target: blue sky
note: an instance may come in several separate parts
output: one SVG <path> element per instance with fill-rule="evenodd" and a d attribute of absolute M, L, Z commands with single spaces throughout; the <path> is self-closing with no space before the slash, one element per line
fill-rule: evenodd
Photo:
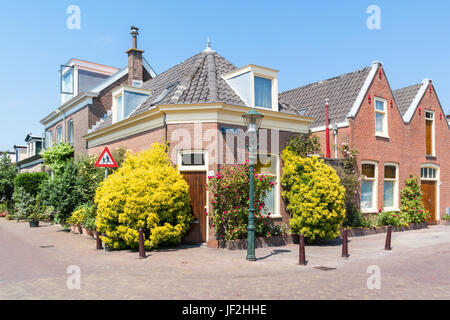
<path fill-rule="evenodd" d="M 58 68 L 71 58 L 79 58 L 121 68 L 127 64 L 126 50 L 132 45 L 128 27 L 135 25 L 140 28 L 139 46 L 157 74 L 204 49 L 207 35 L 211 38 L 212 48 L 238 67 L 252 63 L 280 70 L 278 88 L 282 91 L 368 66 L 374 60 L 383 61 L 392 89 L 398 88 L 421 82 L 425 78 L 432 78 L 445 113 L 450 113 L 450 1 L 362 1 L 287 1 L 241 0 L 213 1 L 209 0 L 183 1 L 80 1 L 15 1 L 3 2 L 0 12 L 0 111 L 0 150 L 12 149 L 14 144 L 23 144 L 27 133 L 42 134 L 43 128 L 39 121 L 60 105 Z M 81 8 L 81 30 L 70 30 L 66 27 L 67 7 L 73 4 Z M 366 11 L 371 4 L 381 8 L 381 30 L 369 30 L 365 24 L 369 16 Z"/>

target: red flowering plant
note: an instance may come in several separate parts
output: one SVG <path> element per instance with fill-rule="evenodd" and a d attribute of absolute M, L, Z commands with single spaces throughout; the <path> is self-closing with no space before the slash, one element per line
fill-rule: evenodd
<path fill-rule="evenodd" d="M 211 217 L 213 227 L 221 239 L 229 240 L 246 238 L 249 209 L 249 194 L 250 172 L 250 166 L 247 161 L 245 164 L 227 165 L 219 172 L 214 176 L 209 176 L 208 190 L 212 195 L 211 203 L 213 210 Z M 273 233 L 272 227 L 270 221 L 270 212 L 266 213 L 267 209 L 264 202 L 267 195 L 274 185 L 270 176 L 254 173 L 254 199 L 256 236 L 270 237 Z"/>
<path fill-rule="evenodd" d="M 426 220 L 430 218 L 430 214 L 425 208 L 422 201 L 422 192 L 420 186 L 416 177 L 411 174 L 409 178 L 405 181 L 405 187 L 401 191 L 401 211 L 406 214 L 408 218 L 408 222 L 418 223 Z"/>

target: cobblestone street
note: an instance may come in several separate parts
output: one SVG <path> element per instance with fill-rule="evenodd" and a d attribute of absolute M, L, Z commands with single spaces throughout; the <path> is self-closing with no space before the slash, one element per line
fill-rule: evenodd
<path fill-rule="evenodd" d="M 307 266 L 298 266 L 298 245 L 292 245 L 256 249 L 257 261 L 252 263 L 245 260 L 246 251 L 190 246 L 147 252 L 147 259 L 139 260 L 137 252 L 125 251 L 105 252 L 95 250 L 95 240 L 64 231 L 57 225 L 44 224 L 38 228 L 30 229 L 27 223 L 10 222 L 0 219 L 0 299 L 450 299 L 450 226 L 431 226 L 426 229 L 392 233 L 392 251 L 384 251 L 385 233 L 349 239 L 349 259 L 342 259 L 340 243 L 306 246 Z M 71 265 L 79 266 L 81 271 L 81 289 L 68 290 L 66 283 L 69 276 L 66 268 Z M 367 271 L 369 265 L 378 265 L 381 271 L 381 289 L 368 289 L 367 280 L 370 275 Z M 331 268 L 327 271 L 315 268 L 321 266 Z"/>

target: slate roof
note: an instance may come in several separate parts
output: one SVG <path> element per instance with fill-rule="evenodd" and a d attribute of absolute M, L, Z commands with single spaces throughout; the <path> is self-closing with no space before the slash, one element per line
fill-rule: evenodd
<path fill-rule="evenodd" d="M 393 94 L 396 102 L 401 112 L 402 116 L 404 116 L 408 109 L 410 107 L 422 84 L 416 84 L 403 88 L 393 90 Z"/>
<path fill-rule="evenodd" d="M 242 100 L 221 76 L 221 75 L 237 68 L 213 50 L 205 50 L 197 54 L 178 64 L 144 83 L 141 88 L 152 91 L 152 94 L 148 97 L 146 101 L 139 106 L 131 113 L 129 117 L 135 116 L 148 110 L 157 104 L 194 104 L 220 102 L 234 105 L 247 106 Z M 108 126 L 112 124 L 112 115 L 110 111 L 103 120 L 96 124 L 91 131 L 95 131 Z"/>
<path fill-rule="evenodd" d="M 308 116 L 317 119 L 309 127 L 325 126 L 325 99 L 329 99 L 329 113 L 330 123 L 346 121 L 346 117 L 353 105 L 369 73 L 371 66 L 332 78 L 310 84 L 280 93 L 279 98 L 280 111 Z"/>

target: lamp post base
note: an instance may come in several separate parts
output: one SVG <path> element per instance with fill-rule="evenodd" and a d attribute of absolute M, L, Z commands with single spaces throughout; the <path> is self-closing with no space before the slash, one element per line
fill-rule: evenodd
<path fill-rule="evenodd" d="M 246 259 L 248 261 L 256 261 L 256 257 L 254 256 L 247 256 Z"/>

